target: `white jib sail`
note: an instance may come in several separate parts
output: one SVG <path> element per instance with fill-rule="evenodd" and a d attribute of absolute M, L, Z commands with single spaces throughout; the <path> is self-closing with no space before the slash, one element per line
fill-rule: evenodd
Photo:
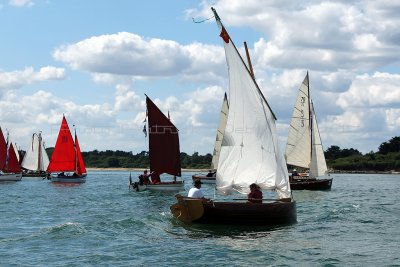
<path fill-rule="evenodd" d="M 217 131 L 215 144 L 213 154 L 211 166 L 211 169 L 216 169 L 218 165 L 219 158 L 222 142 L 223 136 L 226 126 L 227 119 L 229 107 L 227 97 L 225 92 L 223 103 L 221 109 L 220 115 L 219 124 Z"/>
<path fill-rule="evenodd" d="M 41 159 L 40 167 L 41 165 L 40 170 L 43 171 L 47 171 L 47 167 L 48 167 L 50 161 L 44 146 L 44 143 L 42 139 L 41 142 L 41 148 L 40 146 L 41 151 L 40 156 L 41 154 L 40 161 Z M 41 139 L 41 136 L 40 137 Z"/>
<path fill-rule="evenodd" d="M 302 83 L 298 93 L 292 116 L 292 118 L 289 130 L 288 138 L 285 155 L 287 163 L 288 164 L 309 169 L 311 160 L 311 142 L 310 125 L 309 88 L 309 84 L 308 73 Z"/>
<path fill-rule="evenodd" d="M 312 142 L 313 146 L 312 153 L 312 159 L 309 174 L 310 178 L 315 178 L 322 175 L 326 174 L 327 170 L 327 167 L 325 158 L 321 139 L 315 113 L 314 110 L 313 104 L 311 102 L 312 122 Z"/>
<path fill-rule="evenodd" d="M 18 161 L 19 163 L 20 159 L 19 151 L 15 143 L 12 143 L 13 147 L 14 150 Z"/>
<path fill-rule="evenodd" d="M 242 193 L 248 193 L 250 183 L 257 183 L 262 189 L 276 189 L 280 198 L 287 198 L 291 197 L 286 164 L 278 146 L 278 138 L 276 129 L 274 116 L 264 100 L 259 89 L 250 75 L 248 70 L 231 40 L 228 43 L 224 42 L 224 46 L 229 73 L 229 108 L 227 124 L 224 134 L 218 166 L 216 185 L 218 191 L 224 194 L 229 194 L 234 189 Z M 222 24 L 217 20 L 218 25 L 222 30 Z"/>

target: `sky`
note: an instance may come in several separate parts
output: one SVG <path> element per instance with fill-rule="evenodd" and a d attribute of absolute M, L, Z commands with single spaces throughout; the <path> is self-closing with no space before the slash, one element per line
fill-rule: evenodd
<path fill-rule="evenodd" d="M 215 8 L 232 39 L 245 60 L 243 41 L 247 42 L 257 82 L 277 117 L 277 127 L 281 149 L 285 148 L 290 120 L 298 90 L 308 70 L 310 81 L 310 88 L 324 149 L 334 145 L 344 148 L 353 148 L 365 153 L 378 150 L 380 144 L 400 134 L 400 2 L 391 0 L 337 1 L 310 0 L 306 1 L 272 0 L 216 0 L 210 1 L 174 0 L 120 1 L 102 0 L 69 1 L 41 0 L 0 0 L 0 127 L 23 150 L 27 149 L 33 133 L 41 131 L 46 147 L 54 146 L 64 113 L 71 128 L 77 131 L 82 151 L 100 150 L 116 150 L 131 151 L 135 154 L 148 149 L 147 140 L 142 132 L 145 116 L 145 93 L 149 96 L 165 114 L 169 111 L 171 119 L 179 130 L 181 151 L 190 154 L 197 152 L 201 154 L 212 153 L 223 95 L 228 89 L 227 67 L 221 38 L 210 7 Z"/>

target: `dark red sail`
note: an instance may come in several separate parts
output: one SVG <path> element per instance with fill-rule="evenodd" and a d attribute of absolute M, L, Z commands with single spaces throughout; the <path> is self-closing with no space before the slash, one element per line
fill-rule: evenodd
<path fill-rule="evenodd" d="M 22 170 L 16 155 L 16 153 L 12 144 L 10 144 L 8 151 L 8 162 L 5 167 L 4 172 L 7 173 L 18 173 L 22 172 Z"/>
<path fill-rule="evenodd" d="M 75 171 L 76 164 L 75 157 L 75 153 L 74 142 L 64 115 L 62 121 L 57 141 L 47 170 L 49 172 L 70 172 Z"/>
<path fill-rule="evenodd" d="M 179 137 L 178 130 L 171 122 L 146 95 L 147 112 L 148 116 L 149 146 L 150 170 L 153 171 L 157 174 L 167 173 L 171 175 L 181 176 L 180 150 L 179 145 Z"/>
<path fill-rule="evenodd" d="M 2 131 L 0 127 L 0 169 L 3 170 L 5 166 L 7 157 L 7 145 Z"/>
<path fill-rule="evenodd" d="M 80 147 L 76 133 L 75 132 L 75 137 L 76 155 L 76 162 L 77 160 L 76 170 L 75 172 L 79 175 L 86 173 L 86 169 L 85 166 L 81 152 Z"/>

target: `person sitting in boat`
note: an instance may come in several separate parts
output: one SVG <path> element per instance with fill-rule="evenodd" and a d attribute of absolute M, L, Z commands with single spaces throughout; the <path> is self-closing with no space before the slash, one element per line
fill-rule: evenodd
<path fill-rule="evenodd" d="M 63 172 L 60 173 L 56 176 L 60 177 L 64 177 L 65 175 L 65 173 Z"/>
<path fill-rule="evenodd" d="M 296 169 L 293 169 L 292 173 L 292 177 L 296 176 L 300 176 L 299 175 Z"/>
<path fill-rule="evenodd" d="M 210 170 L 209 169 L 208 175 L 207 173 L 206 177 L 214 177 L 216 173 L 216 171 Z"/>
<path fill-rule="evenodd" d="M 141 185 L 146 184 L 144 185 L 150 184 L 150 179 L 149 179 L 151 175 L 150 173 L 149 175 L 147 170 L 144 170 L 144 173 L 139 176 L 139 184 Z"/>
<path fill-rule="evenodd" d="M 250 186 L 250 193 L 248 195 L 248 202 L 253 203 L 262 203 L 262 200 L 263 196 L 262 192 L 257 184 L 253 183 Z"/>
<path fill-rule="evenodd" d="M 79 177 L 79 176 L 75 171 L 72 176 L 73 177 Z"/>
<path fill-rule="evenodd" d="M 208 200 L 210 199 L 205 198 L 203 193 L 200 188 L 202 183 L 199 179 L 196 179 L 193 184 L 193 187 L 189 190 L 188 195 L 188 197 L 193 198 L 195 198 L 204 200 Z"/>
<path fill-rule="evenodd" d="M 152 172 L 151 175 L 151 179 L 153 184 L 157 184 L 161 183 L 160 177 L 158 173 Z"/>

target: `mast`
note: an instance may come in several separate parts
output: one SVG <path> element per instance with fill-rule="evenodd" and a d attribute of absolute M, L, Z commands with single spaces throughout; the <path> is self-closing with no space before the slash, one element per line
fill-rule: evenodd
<path fill-rule="evenodd" d="M 39 142 L 37 143 L 39 144 L 38 147 L 38 168 L 37 170 L 40 174 L 41 168 L 41 143 L 42 141 L 41 136 L 41 132 L 39 132 L 38 139 Z"/>
<path fill-rule="evenodd" d="M 310 139 L 310 162 L 309 164 L 311 169 L 311 164 L 313 156 L 313 122 L 311 108 L 311 101 L 310 92 L 310 88 L 309 75 L 307 70 L 307 81 L 308 99 L 308 107 L 309 115 Z"/>

